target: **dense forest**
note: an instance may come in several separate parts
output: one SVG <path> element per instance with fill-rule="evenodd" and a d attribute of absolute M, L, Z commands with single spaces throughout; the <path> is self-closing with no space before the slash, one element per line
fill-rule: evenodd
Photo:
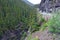
<path fill-rule="evenodd" d="M 38 27 L 37 25 L 36 12 L 35 8 L 33 8 L 22 1 L 20 0 L 0 0 L 0 40 L 24 40 L 25 37 L 29 29 L 29 32 L 33 32 L 37 30 L 38 30 L 39 25 Z M 12 38 L 11 36 L 12 34 Z M 37 26 L 37 27 L 36 28 L 36 26 Z"/>

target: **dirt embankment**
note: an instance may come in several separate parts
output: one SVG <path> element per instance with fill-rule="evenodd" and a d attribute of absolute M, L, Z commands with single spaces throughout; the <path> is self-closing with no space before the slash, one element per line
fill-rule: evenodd
<path fill-rule="evenodd" d="M 48 31 L 48 27 L 43 31 L 38 31 L 34 33 L 32 33 L 32 38 L 34 38 L 38 37 L 39 39 L 40 40 L 60 40 L 60 34 L 56 34 L 54 37 L 53 34 Z"/>
<path fill-rule="evenodd" d="M 38 31 L 32 34 L 32 37 L 35 38 L 36 36 L 40 39 L 38 40 L 53 40 L 53 37 L 51 33 L 50 34 L 47 27 L 44 31 Z"/>

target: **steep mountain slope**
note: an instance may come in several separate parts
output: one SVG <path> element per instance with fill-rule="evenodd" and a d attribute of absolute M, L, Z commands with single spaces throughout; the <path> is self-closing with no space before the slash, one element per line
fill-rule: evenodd
<path fill-rule="evenodd" d="M 35 6 L 27 0 L 21 0 L 23 1 L 29 5 L 31 6 Z"/>
<path fill-rule="evenodd" d="M 26 35 L 29 28 L 32 27 L 32 29 L 36 29 L 34 27 L 36 26 L 34 25 L 36 22 L 35 18 L 36 20 L 36 10 L 33 8 L 32 8 L 28 5 L 22 1 L 20 0 L 0 0 L 0 40 L 23 40 Z"/>

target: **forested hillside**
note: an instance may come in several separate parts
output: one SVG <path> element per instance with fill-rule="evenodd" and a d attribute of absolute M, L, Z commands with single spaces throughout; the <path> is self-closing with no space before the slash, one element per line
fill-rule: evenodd
<path fill-rule="evenodd" d="M 38 26 L 35 24 L 37 24 L 36 14 L 36 10 L 25 3 L 20 0 L 0 0 L 0 40 L 24 40 L 24 39 L 26 35 L 28 30 L 31 28 L 31 31 L 29 32 L 34 32 L 32 31 L 37 30 Z M 37 26 L 37 28 L 35 27 Z"/>

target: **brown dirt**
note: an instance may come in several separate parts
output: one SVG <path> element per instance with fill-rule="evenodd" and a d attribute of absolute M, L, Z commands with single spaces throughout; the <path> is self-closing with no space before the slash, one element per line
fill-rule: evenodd
<path fill-rule="evenodd" d="M 47 27 L 44 31 L 38 31 L 32 34 L 32 36 L 33 38 L 38 37 L 39 39 L 40 40 L 53 40 L 53 37 L 51 33 L 50 34 Z"/>

